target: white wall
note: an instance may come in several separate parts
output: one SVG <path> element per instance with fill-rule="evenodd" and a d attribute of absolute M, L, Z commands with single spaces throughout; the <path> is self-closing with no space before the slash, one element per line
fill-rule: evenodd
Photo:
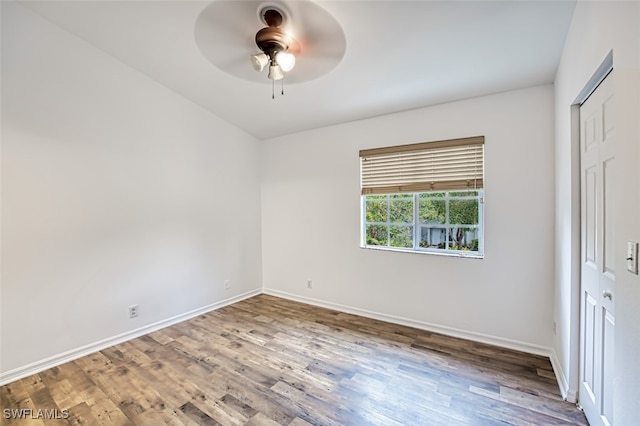
<path fill-rule="evenodd" d="M 257 140 L 78 39 L 43 20 L 18 4 L 2 2 L 2 255 L 0 372 L 8 380 L 36 364 L 56 359 L 153 324 L 259 290 L 261 286 L 259 158 Z M 128 305 L 139 304 L 139 318 L 128 319 Z M 224 290 L 224 279 L 232 282 L 230 290 Z"/>
<path fill-rule="evenodd" d="M 262 190 L 263 278 L 266 291 L 459 335 L 541 353 L 550 353 L 552 328 L 554 213 L 553 86 L 543 86 L 446 104 L 272 139 L 262 144 Z M 359 149 L 463 137 L 485 135 L 485 256 L 484 260 L 360 249 Z M 306 279 L 313 279 L 313 290 L 306 289 Z"/>
<path fill-rule="evenodd" d="M 617 374 L 616 378 L 614 420 L 619 425 L 636 424 L 639 409 L 640 393 L 638 358 L 640 351 L 640 279 L 626 271 L 624 257 L 627 240 L 640 241 L 640 228 L 637 221 L 640 216 L 640 176 L 637 171 L 640 164 L 638 145 L 640 138 L 640 2 L 586 2 L 578 1 L 555 82 L 556 162 L 556 260 L 554 317 L 558 325 L 553 345 L 556 368 L 564 378 L 566 394 L 574 399 L 578 387 L 579 291 L 580 212 L 579 197 L 579 152 L 577 142 L 578 129 L 572 128 L 571 105 L 608 53 L 613 50 L 613 73 L 611 77 L 615 78 L 618 160 L 621 172 L 619 191 L 616 195 L 618 210 L 616 221 L 617 284 L 616 295 L 616 327 L 615 346 Z"/>

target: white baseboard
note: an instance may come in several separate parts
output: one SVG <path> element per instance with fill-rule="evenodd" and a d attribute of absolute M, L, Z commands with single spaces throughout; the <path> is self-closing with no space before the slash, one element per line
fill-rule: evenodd
<path fill-rule="evenodd" d="M 577 390 L 570 387 L 568 380 L 554 349 L 552 349 L 550 359 L 561 393 L 562 397 L 567 401 L 573 403 L 577 403 Z"/>
<path fill-rule="evenodd" d="M 551 355 L 551 348 L 519 341 L 488 335 L 430 323 L 376 312 L 306 297 L 277 290 L 264 288 L 263 293 L 279 297 L 326 308 L 374 319 L 424 330 L 464 339 L 520 351 L 532 354 L 548 357 Z"/>
<path fill-rule="evenodd" d="M 197 316 L 263 293 L 287 299 L 361 316 L 442 334 L 538 355 L 550 357 L 563 397 L 572 402 L 576 402 L 576 392 L 569 388 L 565 377 L 555 354 L 550 348 L 509 339 L 483 334 L 376 312 L 297 295 L 272 289 L 256 289 L 155 323 L 74 349 L 0 374 L 0 386 L 4 385 L 104 349 L 192 318 Z"/>
<path fill-rule="evenodd" d="M 261 289 L 256 289 L 185 313 L 105 339 L 59 354 L 53 356 L 0 374 L 0 386 L 4 385 L 79 358 L 158 330 L 240 301 L 262 293 Z"/>

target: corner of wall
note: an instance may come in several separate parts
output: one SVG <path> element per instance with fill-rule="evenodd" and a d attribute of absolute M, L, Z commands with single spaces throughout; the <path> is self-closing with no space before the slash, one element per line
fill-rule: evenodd
<path fill-rule="evenodd" d="M 563 399 L 569 402 L 573 403 L 577 403 L 577 389 L 571 387 L 568 380 L 566 375 L 558 358 L 555 348 L 552 348 L 551 352 L 550 359 L 559 387 Z"/>

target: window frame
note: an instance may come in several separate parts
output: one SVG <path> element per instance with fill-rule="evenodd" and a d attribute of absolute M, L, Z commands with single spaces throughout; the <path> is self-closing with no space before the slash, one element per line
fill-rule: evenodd
<path fill-rule="evenodd" d="M 484 188 L 472 190 L 430 191 L 361 195 L 361 228 L 361 236 L 360 247 L 366 249 L 413 253 L 475 258 L 484 258 Z M 450 249 L 447 231 L 446 248 L 420 247 L 421 233 L 423 227 L 444 229 L 448 231 L 456 225 L 466 225 L 450 223 L 450 200 L 474 200 L 478 200 L 478 224 L 467 226 L 477 229 L 478 235 L 478 251 Z M 419 220 L 420 194 L 439 194 L 444 193 L 442 200 L 446 202 L 445 215 L 445 223 L 432 226 Z M 391 222 L 391 201 L 394 194 L 413 199 L 413 219 L 412 223 L 404 222 Z M 387 201 L 387 222 L 367 222 L 367 198 L 372 196 L 384 196 Z M 394 224 L 403 227 L 409 226 L 413 228 L 412 236 L 413 240 L 412 247 L 398 247 L 390 246 L 391 240 L 391 228 Z M 367 244 L 367 225 L 381 225 L 387 227 L 387 245 L 373 245 Z M 475 196 L 451 196 L 450 193 L 477 192 Z"/>

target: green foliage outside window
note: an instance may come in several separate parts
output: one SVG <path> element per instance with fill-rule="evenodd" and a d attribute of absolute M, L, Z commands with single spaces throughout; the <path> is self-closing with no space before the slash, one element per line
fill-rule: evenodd
<path fill-rule="evenodd" d="M 407 226 L 391 225 L 390 228 L 390 235 L 391 239 L 390 244 L 391 247 L 412 248 L 413 246 L 413 226 Z"/>
<path fill-rule="evenodd" d="M 380 196 L 372 195 L 366 197 L 366 222 L 387 222 L 388 216 L 388 201 L 387 196 Z"/>
<path fill-rule="evenodd" d="M 388 227 L 384 225 L 367 225 L 366 230 L 367 241 L 367 245 L 371 245 L 388 246 Z"/>

